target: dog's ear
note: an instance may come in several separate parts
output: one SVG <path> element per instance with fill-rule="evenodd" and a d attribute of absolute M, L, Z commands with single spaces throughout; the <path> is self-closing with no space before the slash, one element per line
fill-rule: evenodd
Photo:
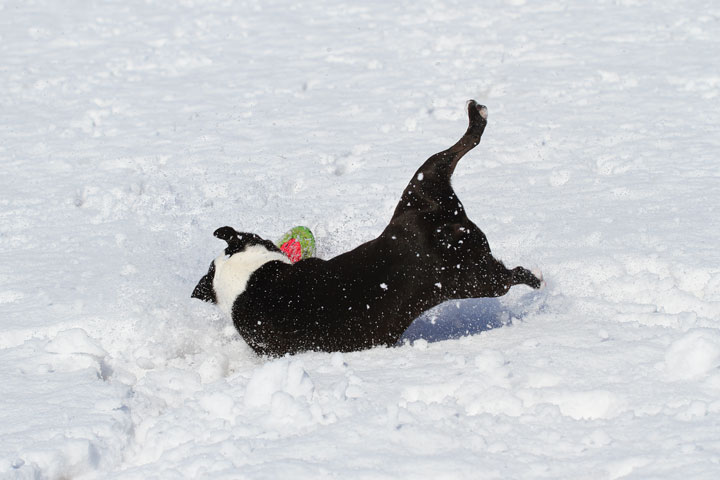
<path fill-rule="evenodd" d="M 229 244 L 234 240 L 237 241 L 238 239 L 238 232 L 230 226 L 226 226 L 216 229 L 213 235 L 216 236 L 215 237 L 225 241 Z"/>
<path fill-rule="evenodd" d="M 228 246 L 225 250 L 225 255 L 232 255 L 243 250 L 249 246 L 260 245 L 270 251 L 280 252 L 281 250 L 272 242 L 264 239 L 253 233 L 241 232 L 236 231 L 233 227 L 225 226 L 220 228 L 219 228 L 214 232 L 214 236 L 227 242 Z"/>
<path fill-rule="evenodd" d="M 214 232 L 214 236 L 227 242 L 227 246 L 225 250 L 226 255 L 231 255 L 243 250 L 247 243 L 247 235 L 236 231 L 233 227 L 225 226 L 220 228 L 219 228 Z"/>
<path fill-rule="evenodd" d="M 216 296 L 213 286 L 213 283 L 215 271 L 214 261 L 210 266 L 208 273 L 204 276 L 203 276 L 194 289 L 191 295 L 191 298 L 197 298 L 203 301 L 217 303 Z"/>

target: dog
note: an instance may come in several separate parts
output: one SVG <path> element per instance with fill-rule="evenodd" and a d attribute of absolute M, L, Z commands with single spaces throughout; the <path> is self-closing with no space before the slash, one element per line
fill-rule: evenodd
<path fill-rule="evenodd" d="M 487 123 L 488 109 L 471 99 L 467 105 L 469 125 L 461 139 L 448 149 L 431 156 L 415 173 L 402 195 L 389 223 L 380 236 L 332 259 L 306 258 L 294 264 L 271 242 L 251 233 L 239 232 L 228 226 L 217 229 L 213 235 L 226 242 L 228 247 L 213 262 L 192 293 L 192 297 L 215 303 L 231 318 L 240 335 L 257 354 L 275 356 L 305 351 L 356 351 L 378 346 L 392 346 L 421 313 L 447 300 L 503 296 L 513 285 L 524 284 L 538 290 L 543 281 L 523 266 L 510 269 L 493 257 L 485 235 L 468 217 L 449 181 L 460 159 L 479 144 Z"/>

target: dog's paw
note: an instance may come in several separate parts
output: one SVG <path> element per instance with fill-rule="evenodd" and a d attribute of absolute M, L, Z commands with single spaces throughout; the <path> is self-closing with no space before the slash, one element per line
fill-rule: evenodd
<path fill-rule="evenodd" d="M 488 116 L 488 110 L 486 106 L 482 105 L 477 105 L 476 109 L 477 107 L 478 112 L 483 119 L 487 120 Z"/>
<path fill-rule="evenodd" d="M 531 277 L 527 279 L 525 283 L 532 288 L 537 290 L 538 289 L 542 289 L 544 286 L 544 281 L 540 278 L 539 278 L 534 275 L 531 276 Z"/>
<path fill-rule="evenodd" d="M 536 269 L 532 269 L 531 272 L 539 281 L 539 287 L 533 287 L 539 289 L 543 289 L 545 288 L 547 284 L 544 279 L 544 277 L 541 270 Z"/>
<path fill-rule="evenodd" d="M 468 114 L 471 119 L 477 115 L 479 115 L 483 120 L 487 120 L 488 116 L 488 110 L 486 106 L 479 104 L 474 100 L 470 99 L 467 103 L 466 106 Z"/>
<path fill-rule="evenodd" d="M 544 282 L 542 278 L 542 273 L 538 276 L 533 272 L 523 267 L 516 267 L 512 272 L 512 281 L 514 285 L 523 284 L 527 285 L 534 289 L 539 289 L 544 286 Z"/>

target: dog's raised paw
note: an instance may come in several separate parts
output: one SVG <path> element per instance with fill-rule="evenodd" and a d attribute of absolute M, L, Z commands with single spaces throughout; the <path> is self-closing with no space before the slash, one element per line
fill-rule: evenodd
<path fill-rule="evenodd" d="M 478 112 L 483 119 L 487 120 L 487 107 L 484 105 L 476 105 L 475 108 L 477 108 Z"/>
<path fill-rule="evenodd" d="M 472 118 L 474 114 L 474 111 L 478 113 L 483 120 L 487 120 L 488 116 L 488 110 L 486 106 L 477 103 L 475 100 L 472 99 L 467 102 L 466 106 L 468 113 L 468 115 Z"/>
<path fill-rule="evenodd" d="M 487 120 L 488 116 L 488 110 L 486 106 L 482 105 L 477 105 L 476 109 L 477 108 L 480 115 L 483 119 Z"/>

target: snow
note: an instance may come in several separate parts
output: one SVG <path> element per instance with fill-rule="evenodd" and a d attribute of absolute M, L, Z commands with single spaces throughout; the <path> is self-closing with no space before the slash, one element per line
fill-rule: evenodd
<path fill-rule="evenodd" d="M 720 49 L 720 8 L 714 2 L 574 1 L 307 2 L 202 1 L 14 2 L 0 2 L 0 373 L 0 478 L 94 479 L 197 478 L 673 478 L 716 479 L 720 470 L 720 268 L 717 239 L 720 198 L 720 79 L 714 58 Z M 320 257 L 332 257 L 380 234 L 412 174 L 428 156 L 451 145 L 466 129 L 463 106 L 470 97 L 489 108 L 489 121 L 482 143 L 458 165 L 453 184 L 469 215 L 485 231 L 495 254 L 507 263 L 543 271 L 546 287 L 538 293 L 518 285 L 506 297 L 446 303 L 417 319 L 397 347 L 350 353 L 307 353 L 279 359 L 257 358 L 215 307 L 190 298 L 191 291 L 222 247 L 211 233 L 224 224 L 274 240 L 292 225 L 305 224 L 316 233 Z"/>
<path fill-rule="evenodd" d="M 665 354 L 665 363 L 668 374 L 675 379 L 691 379 L 696 377 L 703 376 L 709 372 L 720 369 L 720 331 L 713 329 L 691 329 L 680 338 L 672 342 Z"/>

